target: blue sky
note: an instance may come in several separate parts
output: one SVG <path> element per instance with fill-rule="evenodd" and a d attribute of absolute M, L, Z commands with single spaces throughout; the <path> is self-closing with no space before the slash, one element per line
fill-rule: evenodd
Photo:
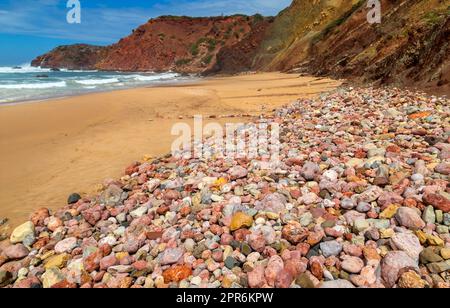
<path fill-rule="evenodd" d="M 144 23 L 150 18 L 162 15 L 215 16 L 223 14 L 228 15 L 239 13 L 251 15 L 257 13 L 265 15 L 275 15 L 290 4 L 292 0 L 125 0 L 79 0 L 81 4 L 81 24 L 69 24 L 65 21 L 68 10 L 66 6 L 68 0 L 0 0 L 0 66 L 20 64 L 28 62 L 37 56 L 59 45 L 77 43 L 86 43 L 102 45 L 110 44 L 131 33 L 131 30 Z"/>

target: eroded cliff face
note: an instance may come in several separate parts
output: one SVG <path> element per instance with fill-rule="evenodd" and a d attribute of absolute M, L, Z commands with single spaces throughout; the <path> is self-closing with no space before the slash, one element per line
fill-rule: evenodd
<path fill-rule="evenodd" d="M 264 39 L 258 49 L 254 64 L 255 68 L 261 70 L 285 70 L 291 68 L 294 64 L 308 56 L 311 44 L 311 40 L 325 29 L 329 24 L 334 22 L 344 14 L 359 4 L 359 1 L 353 0 L 294 0 L 290 6 L 279 13 L 275 20 L 269 28 Z"/>
<path fill-rule="evenodd" d="M 144 70 L 163 71 L 172 70 L 180 72 L 196 73 L 205 71 L 213 67 L 216 62 L 216 56 L 222 49 L 230 47 L 240 42 L 253 32 L 254 28 L 266 23 L 264 18 L 257 16 L 231 16 L 229 17 L 195 18 L 183 17 L 162 17 L 152 20 L 133 31 L 133 34 L 121 40 L 116 44 L 111 46 L 107 55 L 97 65 L 98 69 L 111 70 L 118 70 L 139 71 Z"/>
<path fill-rule="evenodd" d="M 285 68 L 297 71 L 304 71 L 312 74 L 354 79 L 367 83 L 396 85 L 419 86 L 423 89 L 432 88 L 449 93 L 450 69 L 450 2 L 439 0 L 410 0 L 406 1 L 385 0 L 381 2 L 382 12 L 382 23 L 372 25 L 367 22 L 367 10 L 364 5 L 342 20 L 339 25 L 331 25 L 324 31 L 312 39 L 307 57 L 298 59 L 297 63 Z"/>
<path fill-rule="evenodd" d="M 269 22 L 266 18 L 258 15 L 252 16 L 237 15 L 233 16 L 200 18 L 164 16 L 152 20 L 134 30 L 131 35 L 110 46 L 102 47 L 83 45 L 61 46 L 44 55 L 40 56 L 31 63 L 36 66 L 59 68 L 82 69 L 118 70 L 125 71 L 166 71 L 170 70 L 189 73 L 201 73 L 214 67 L 216 63 L 216 55 L 224 48 L 228 48 L 239 43 L 253 33 L 255 28 L 261 28 Z"/>
<path fill-rule="evenodd" d="M 261 45 L 256 57 L 254 69 L 263 70 L 275 70 L 301 72 L 317 75 L 351 79 L 365 83 L 397 85 L 402 86 L 417 86 L 423 89 L 429 88 L 441 93 L 450 93 L 449 81 L 450 77 L 450 2 L 442 0 L 381 0 L 382 22 L 378 24 L 370 24 L 367 20 L 368 9 L 366 0 L 355 1 L 295 0 L 291 6 L 277 16 Z"/>

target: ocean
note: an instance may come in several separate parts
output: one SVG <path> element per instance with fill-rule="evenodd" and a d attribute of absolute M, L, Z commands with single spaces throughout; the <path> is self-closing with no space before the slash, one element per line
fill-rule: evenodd
<path fill-rule="evenodd" d="M 22 65 L 17 67 L 0 67 L 0 104 L 6 104 L 36 100 L 41 100 L 75 95 L 87 93 L 108 91 L 113 90 L 180 82 L 185 81 L 192 80 L 194 77 L 180 75 L 172 72 L 162 73 L 144 73 L 87 71 L 80 71 L 68 70 L 54 71 L 28 65 Z"/>

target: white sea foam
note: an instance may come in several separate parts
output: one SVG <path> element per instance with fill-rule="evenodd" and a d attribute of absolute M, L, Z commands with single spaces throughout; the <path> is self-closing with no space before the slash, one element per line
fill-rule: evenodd
<path fill-rule="evenodd" d="M 99 85 L 106 84 L 117 83 L 120 81 L 116 78 L 110 78 L 108 79 L 97 79 L 79 80 L 75 80 L 76 83 L 84 85 Z"/>
<path fill-rule="evenodd" d="M 161 80 L 172 79 L 178 77 L 179 75 L 175 73 L 164 73 L 166 74 L 161 74 L 149 76 L 145 75 L 133 75 L 134 79 L 138 81 L 152 81 Z"/>
<path fill-rule="evenodd" d="M 61 82 L 38 83 L 20 84 L 10 84 L 6 85 L 4 84 L 0 84 L 0 89 L 41 89 L 58 88 L 62 88 L 67 86 L 67 85 L 65 81 L 61 81 Z"/>
<path fill-rule="evenodd" d="M 5 73 L 9 74 L 14 73 L 35 73 L 48 72 L 52 71 L 49 69 L 45 69 L 38 67 L 32 67 L 28 64 L 23 64 L 25 65 L 21 65 L 16 68 L 10 67 L 0 67 L 0 73 Z"/>

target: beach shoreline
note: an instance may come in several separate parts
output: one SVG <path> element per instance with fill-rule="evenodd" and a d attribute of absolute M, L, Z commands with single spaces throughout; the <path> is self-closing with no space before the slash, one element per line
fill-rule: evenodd
<path fill-rule="evenodd" d="M 169 153 L 171 144 L 176 137 L 170 134 L 172 125 L 179 122 L 185 122 L 192 126 L 194 115 L 202 115 L 206 123 L 214 121 L 220 123 L 243 121 L 243 117 L 262 115 L 302 97 L 311 97 L 338 87 L 340 81 L 311 77 L 301 77 L 297 74 L 262 73 L 245 75 L 209 77 L 196 81 L 180 84 L 137 87 L 130 89 L 85 94 L 30 103 L 0 105 L 0 165 L 2 169 L 0 203 L 0 217 L 8 217 L 12 228 L 26 220 L 35 209 L 45 207 L 55 210 L 64 206 L 69 195 L 74 192 L 84 195 L 94 193 L 100 183 L 109 178 L 117 178 L 123 175 L 124 168 L 134 161 L 142 159 L 143 155 L 155 157 Z"/>

